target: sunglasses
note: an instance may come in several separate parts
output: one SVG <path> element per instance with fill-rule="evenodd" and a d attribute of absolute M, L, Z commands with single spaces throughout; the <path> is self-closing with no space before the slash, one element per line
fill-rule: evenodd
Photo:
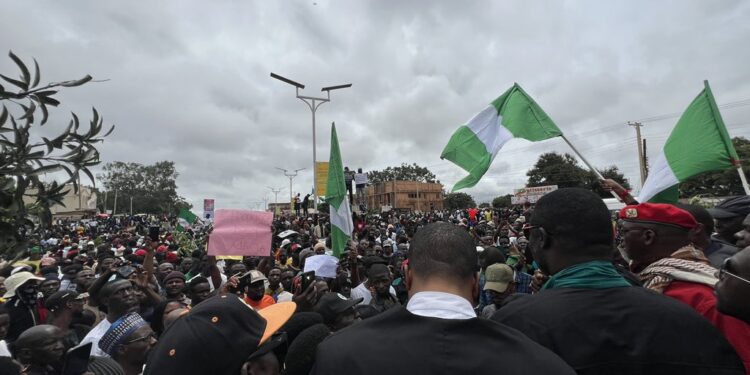
<path fill-rule="evenodd" d="M 735 278 L 744 282 L 750 284 L 750 280 L 748 280 L 744 278 L 730 272 L 726 270 L 730 258 L 726 258 L 728 259 L 725 259 L 721 267 L 717 272 L 716 275 L 719 280 L 724 280 L 727 276 Z"/>
<path fill-rule="evenodd" d="M 124 342 L 124 344 L 130 344 L 142 341 L 144 341 L 157 338 L 156 334 L 153 332 L 149 334 L 139 338 L 137 338 Z"/>

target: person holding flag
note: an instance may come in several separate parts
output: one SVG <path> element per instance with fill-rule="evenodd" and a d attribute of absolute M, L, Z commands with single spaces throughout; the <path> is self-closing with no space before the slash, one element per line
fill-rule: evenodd
<path fill-rule="evenodd" d="M 354 228 L 352 218 L 352 214 L 349 201 L 346 197 L 347 193 L 345 183 L 344 168 L 341 158 L 335 125 L 334 123 L 331 130 L 331 140 L 329 164 L 329 171 L 327 185 L 327 194 L 324 200 L 329 204 L 330 210 L 331 236 L 331 247 L 334 256 L 338 257 L 343 253 L 352 234 Z"/>

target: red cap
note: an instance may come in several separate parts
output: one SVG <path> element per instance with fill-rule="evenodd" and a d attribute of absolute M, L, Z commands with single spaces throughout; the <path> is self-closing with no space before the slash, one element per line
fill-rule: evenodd
<path fill-rule="evenodd" d="M 173 263 L 177 261 L 178 259 L 178 257 L 176 253 L 172 252 L 166 252 L 165 260 L 168 262 Z"/>
<path fill-rule="evenodd" d="M 134 252 L 134 255 L 139 256 L 144 256 L 144 258 L 147 254 L 147 251 L 144 249 L 139 249 Z"/>
<path fill-rule="evenodd" d="M 161 245 L 157 247 L 156 252 L 158 253 L 167 252 L 169 248 L 165 245 Z"/>
<path fill-rule="evenodd" d="M 657 223 L 673 225 L 688 229 L 692 229 L 698 226 L 696 219 L 688 212 L 675 206 L 669 204 L 651 203 L 644 203 L 637 205 L 630 205 L 623 208 L 619 214 L 620 219 L 628 221 Z"/>

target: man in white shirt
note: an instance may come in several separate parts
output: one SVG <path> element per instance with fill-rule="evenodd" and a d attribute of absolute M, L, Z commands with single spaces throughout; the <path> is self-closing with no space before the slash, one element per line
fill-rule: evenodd
<path fill-rule="evenodd" d="M 133 284 L 128 280 L 120 279 L 108 283 L 103 286 L 100 292 L 99 297 L 101 304 L 107 307 L 108 311 L 107 317 L 98 324 L 85 336 L 80 345 L 92 342 L 91 356 L 98 356 L 109 357 L 105 352 L 100 349 L 98 343 L 101 338 L 107 331 L 112 323 L 128 313 L 138 311 L 139 304 L 134 291 Z"/>
<path fill-rule="evenodd" d="M 428 225 L 417 231 L 412 243 L 406 279 L 410 299 L 406 307 L 396 307 L 331 335 L 318 346 L 315 364 L 311 374 L 389 374 L 440 373 L 473 374 L 498 372 L 498 363 L 502 363 L 503 373 L 575 374 L 572 368 L 550 351 L 515 330 L 489 320 L 477 318 L 472 305 L 478 294 L 478 260 L 473 239 L 466 231 L 450 224 L 441 222 Z"/>

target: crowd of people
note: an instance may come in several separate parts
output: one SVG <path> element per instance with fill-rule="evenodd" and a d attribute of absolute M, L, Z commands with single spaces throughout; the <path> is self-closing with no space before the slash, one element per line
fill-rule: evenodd
<path fill-rule="evenodd" d="M 639 203 L 612 180 L 605 183 L 629 205 L 612 213 L 595 193 L 581 189 L 560 189 L 543 196 L 538 202 L 504 209 L 475 208 L 414 213 L 354 214 L 352 239 L 344 252 L 334 257 L 326 215 L 290 212 L 274 217 L 271 248 L 267 257 L 214 257 L 205 252 L 212 226 L 197 224 L 188 229 L 178 228 L 175 218 L 133 217 L 59 221 L 32 239 L 24 256 L 4 260 L 0 268 L 0 374 L 469 374 L 481 372 L 565 374 L 750 374 L 750 250 L 742 249 L 750 245 L 750 196 L 728 198 L 709 210 L 698 205 Z"/>

